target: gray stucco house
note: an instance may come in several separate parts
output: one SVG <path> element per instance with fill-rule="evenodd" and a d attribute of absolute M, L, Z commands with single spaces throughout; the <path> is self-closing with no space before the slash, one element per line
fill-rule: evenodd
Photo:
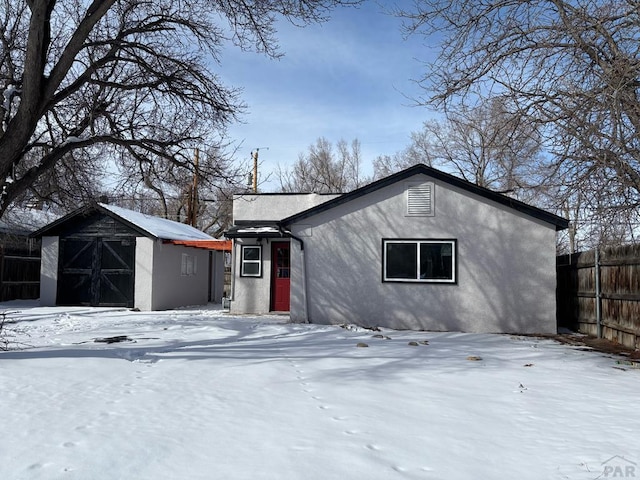
<path fill-rule="evenodd" d="M 399 329 L 476 332 L 556 333 L 556 232 L 569 226 L 565 219 L 424 165 L 417 165 L 344 195 L 292 194 L 243 194 L 234 197 L 234 226 L 225 234 L 234 241 L 231 313 L 260 313 L 288 311 L 292 321 L 332 324 L 350 323 Z"/>
<path fill-rule="evenodd" d="M 201 305 L 209 302 L 222 303 L 224 284 L 224 252 L 232 248 L 228 241 L 220 241 L 188 225 L 106 204 L 94 204 L 78 209 L 31 234 L 42 239 L 40 278 L 40 302 L 43 306 L 66 305 L 119 306 L 149 310 L 160 310 L 192 305 Z"/>

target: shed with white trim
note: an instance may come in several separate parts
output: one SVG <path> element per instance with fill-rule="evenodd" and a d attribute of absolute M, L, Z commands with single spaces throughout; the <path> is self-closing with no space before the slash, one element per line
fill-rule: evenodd
<path fill-rule="evenodd" d="M 106 204 L 94 204 L 75 211 L 34 232 L 33 236 L 42 237 L 41 288 L 40 303 L 45 306 L 62 305 L 121 306 L 144 310 L 159 310 L 221 301 L 224 263 L 221 257 L 230 247 L 228 242 L 220 241 L 188 225 Z"/>

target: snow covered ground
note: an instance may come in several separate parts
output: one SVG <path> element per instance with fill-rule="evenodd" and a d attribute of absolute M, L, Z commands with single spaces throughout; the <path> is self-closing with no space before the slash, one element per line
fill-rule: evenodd
<path fill-rule="evenodd" d="M 504 335 L 383 331 L 384 338 L 373 338 L 380 333 L 354 327 L 289 324 L 285 316 L 233 317 L 211 307 L 159 312 L 133 312 L 120 309 L 79 308 L 41 308 L 31 305 L 3 304 L 9 318 L 18 320 L 12 340 L 29 346 L 0 354 L 0 479 L 156 480 L 161 479 L 310 479 L 580 479 L 640 477 L 640 369 L 622 359 L 542 339 Z M 95 341 L 123 335 L 128 339 L 114 344 Z"/>

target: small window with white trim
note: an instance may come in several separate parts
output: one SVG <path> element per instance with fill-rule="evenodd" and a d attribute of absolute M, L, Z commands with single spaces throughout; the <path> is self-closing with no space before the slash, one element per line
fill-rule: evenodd
<path fill-rule="evenodd" d="M 261 253 L 261 246 L 255 246 L 243 245 L 241 251 L 241 276 L 246 277 L 261 277 L 262 273 L 261 268 L 262 264 Z"/>
<path fill-rule="evenodd" d="M 197 274 L 197 257 L 187 254 L 182 254 L 181 271 L 181 276 L 191 276 Z"/>
<path fill-rule="evenodd" d="M 421 217 L 426 216 L 434 216 L 435 212 L 434 205 L 434 182 L 422 182 L 420 183 L 408 183 L 406 186 L 406 211 L 405 216 L 417 216 Z"/>
<path fill-rule="evenodd" d="M 457 243 L 455 239 L 383 239 L 383 282 L 446 283 L 456 283 L 457 262 L 456 258 Z"/>

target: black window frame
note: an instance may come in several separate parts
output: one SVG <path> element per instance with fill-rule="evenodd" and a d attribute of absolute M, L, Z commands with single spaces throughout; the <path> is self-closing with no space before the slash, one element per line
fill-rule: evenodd
<path fill-rule="evenodd" d="M 263 274 L 263 264 L 262 245 L 241 245 L 240 256 L 240 277 L 258 278 L 262 278 Z M 245 260 L 245 254 L 244 256 L 245 249 L 258 249 L 259 254 L 259 258 L 256 260 Z M 255 264 L 258 263 L 258 274 L 249 274 L 245 273 L 245 264 Z"/>
<path fill-rule="evenodd" d="M 458 285 L 458 262 L 457 239 L 453 238 L 382 238 L 382 244 L 381 269 L 383 283 L 406 283 L 429 284 L 435 284 Z M 451 273 L 452 278 L 420 278 L 420 244 L 450 244 L 452 248 Z M 416 245 L 416 274 L 415 278 L 409 278 L 387 277 L 387 245 L 392 243 L 412 244 Z"/>

